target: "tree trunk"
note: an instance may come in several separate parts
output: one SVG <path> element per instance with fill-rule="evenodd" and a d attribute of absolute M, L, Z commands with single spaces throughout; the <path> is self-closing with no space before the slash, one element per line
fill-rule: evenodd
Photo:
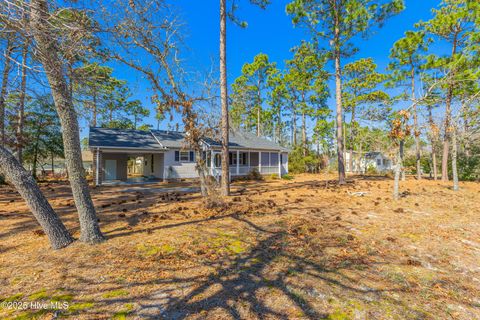
<path fill-rule="evenodd" d="M 261 106 L 259 105 L 257 109 L 257 137 L 260 137 L 261 135 Z"/>
<path fill-rule="evenodd" d="M 16 140 L 16 155 L 19 162 L 23 165 L 23 143 L 24 145 L 23 136 L 24 119 L 25 107 L 26 91 L 27 71 L 27 60 L 29 45 L 29 40 L 25 40 L 22 53 L 22 58 L 21 81 L 21 88 L 19 100 L 18 117 L 17 121 Z"/>
<path fill-rule="evenodd" d="M 432 107 L 430 106 L 428 107 L 429 119 L 429 123 L 431 131 L 430 135 L 431 151 L 432 162 L 433 170 L 433 179 L 436 180 L 438 175 L 437 168 L 436 150 L 435 143 L 436 145 L 436 140 L 434 136 L 435 133 L 433 131 L 434 124 L 432 111 Z"/>
<path fill-rule="evenodd" d="M 442 163 L 442 181 L 446 182 L 449 180 L 448 175 L 448 164 L 449 148 L 450 132 L 451 110 L 451 104 L 453 96 L 453 84 L 449 83 L 447 90 L 446 102 L 445 117 L 445 123 L 444 127 L 445 131 L 443 144 Z M 456 53 L 457 49 L 457 36 L 454 37 L 452 50 L 451 57 L 453 58 Z"/>
<path fill-rule="evenodd" d="M 296 123 L 297 117 L 295 109 L 292 114 L 292 118 L 293 132 L 292 136 L 293 138 L 293 146 L 296 146 L 297 142 L 297 125 Z"/>
<path fill-rule="evenodd" d="M 418 118 L 416 101 L 415 88 L 415 71 L 414 67 L 412 67 L 411 72 L 411 89 L 413 108 L 414 128 L 415 142 L 416 158 L 416 162 L 417 180 L 421 180 L 422 176 L 421 171 L 421 164 L 420 137 L 420 133 L 418 127 Z"/>
<path fill-rule="evenodd" d="M 453 127 L 452 134 L 452 164 L 453 184 L 453 190 L 458 192 L 459 188 L 458 174 L 457 167 L 457 132 L 455 124 Z"/>
<path fill-rule="evenodd" d="M 5 61 L 3 71 L 2 81 L 0 93 L 0 145 L 5 147 L 5 101 L 7 92 L 8 80 L 9 75 L 11 67 L 11 62 L 10 60 L 13 49 L 13 41 L 10 36 L 7 41 L 7 46 L 5 54 Z"/>
<path fill-rule="evenodd" d="M 277 143 L 281 144 L 282 140 L 282 121 L 281 106 L 278 106 L 278 113 L 277 130 Z"/>
<path fill-rule="evenodd" d="M 6 149 L 0 146 L 0 170 L 5 176 L 6 180 L 13 184 L 24 200 L 47 236 L 53 249 L 59 249 L 67 246 L 74 241 L 68 231 L 47 200 L 42 193 L 34 179 Z"/>
<path fill-rule="evenodd" d="M 227 61 L 226 52 L 227 48 L 226 43 L 226 34 L 227 36 L 226 23 L 227 16 L 226 7 L 226 0 L 220 0 L 220 77 L 221 111 L 221 124 L 222 156 L 222 165 L 221 194 L 227 197 L 230 193 L 229 155 L 229 124 L 228 105 L 227 70 Z"/>
<path fill-rule="evenodd" d="M 63 66 L 61 61 L 58 57 L 58 45 L 49 29 L 48 18 L 48 7 L 45 0 L 31 0 L 31 24 L 36 42 L 37 42 L 38 56 L 46 72 L 47 77 L 62 126 L 62 134 L 64 145 L 66 164 L 73 196 L 78 212 L 80 223 L 81 235 L 80 240 L 89 243 L 97 243 L 103 241 L 104 237 L 101 232 L 99 227 L 95 210 L 86 179 L 82 161 L 78 122 L 71 95 L 68 89 L 68 85 L 63 73 Z"/>
<path fill-rule="evenodd" d="M 303 155 L 306 156 L 307 156 L 307 145 L 306 128 L 306 117 L 305 112 L 302 112 L 302 141 Z"/>
<path fill-rule="evenodd" d="M 335 8 L 335 37 L 334 42 L 335 50 L 334 54 L 335 62 L 335 72 L 336 94 L 336 125 L 337 145 L 338 167 L 339 180 L 339 184 L 345 184 L 345 172 L 344 157 L 345 149 L 344 151 L 343 132 L 343 118 L 342 95 L 342 90 L 341 73 L 342 73 L 340 57 L 340 37 L 339 18 L 338 8 Z"/>
<path fill-rule="evenodd" d="M 97 125 L 97 105 L 96 96 L 96 92 L 94 92 L 93 97 L 93 110 L 92 123 L 93 127 L 96 127 Z"/>
<path fill-rule="evenodd" d="M 397 153 L 397 162 L 395 167 L 394 184 L 393 199 L 398 200 L 399 198 L 399 185 L 400 175 L 402 170 L 403 164 L 402 156 L 403 152 L 404 141 L 402 139 L 400 142 L 399 149 Z"/>
<path fill-rule="evenodd" d="M 355 138 L 356 134 L 355 121 L 355 107 L 352 107 L 352 114 L 350 130 L 350 157 L 349 162 L 350 172 L 355 172 L 353 156 L 354 146 Z"/>
<path fill-rule="evenodd" d="M 403 165 L 404 161 L 404 150 L 403 146 L 404 142 L 403 139 L 401 143 L 402 146 L 400 150 L 401 152 L 400 154 L 402 166 L 401 167 L 401 179 L 402 181 L 406 181 L 406 176 L 405 169 Z"/>

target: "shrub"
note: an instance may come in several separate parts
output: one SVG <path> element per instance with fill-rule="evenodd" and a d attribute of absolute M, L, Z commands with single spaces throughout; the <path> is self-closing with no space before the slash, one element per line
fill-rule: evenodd
<path fill-rule="evenodd" d="M 6 184 L 4 176 L 0 174 L 0 185 L 2 185 Z"/>
<path fill-rule="evenodd" d="M 263 178 L 259 171 L 255 168 L 248 173 L 247 178 L 247 179 L 252 180 L 263 180 Z"/>
<path fill-rule="evenodd" d="M 373 175 L 378 174 L 377 168 L 372 164 L 369 164 L 366 171 L 367 174 L 371 174 Z"/>
<path fill-rule="evenodd" d="M 305 157 L 303 148 L 300 146 L 296 146 L 290 154 L 288 163 L 289 165 L 289 172 L 296 173 L 314 172 L 318 172 L 322 166 L 324 161 L 313 152 L 308 149 L 307 154 Z"/>

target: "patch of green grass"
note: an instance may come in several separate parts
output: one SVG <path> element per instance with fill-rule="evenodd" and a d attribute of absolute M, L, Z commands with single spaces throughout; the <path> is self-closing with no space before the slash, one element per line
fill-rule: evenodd
<path fill-rule="evenodd" d="M 101 296 L 104 298 L 111 298 L 123 296 L 128 296 L 129 294 L 130 293 L 126 290 L 120 289 L 116 290 L 115 290 L 108 292 L 105 293 Z"/>
<path fill-rule="evenodd" d="M 293 180 L 294 178 L 294 176 L 289 174 L 284 174 L 286 175 L 282 175 L 282 179 L 287 180 Z"/>
<path fill-rule="evenodd" d="M 113 315 L 112 319 L 117 320 L 126 320 L 128 315 L 132 312 L 133 308 L 133 304 L 129 303 L 124 305 L 124 309 L 118 312 Z"/>
<path fill-rule="evenodd" d="M 352 315 L 349 313 L 339 310 L 335 310 L 334 312 L 328 315 L 326 319 L 329 320 L 349 320 L 353 319 Z"/>
<path fill-rule="evenodd" d="M 10 302 L 14 301 L 19 300 L 22 298 L 23 298 L 24 294 L 21 293 L 15 294 L 9 297 L 7 297 L 1 300 L 4 302 Z"/>
<path fill-rule="evenodd" d="M 148 257 L 153 256 L 159 254 L 167 255 L 171 254 L 175 252 L 175 247 L 169 244 L 165 244 L 160 246 L 150 245 L 141 244 L 137 246 L 137 250 L 144 256 Z"/>
<path fill-rule="evenodd" d="M 169 244 L 165 244 L 160 247 L 162 253 L 165 254 L 173 254 L 171 253 L 175 252 L 175 247 Z"/>
<path fill-rule="evenodd" d="M 33 301 L 34 300 L 40 300 L 47 299 L 48 297 L 48 295 L 46 289 L 42 289 L 28 296 L 28 299 Z"/>
<path fill-rule="evenodd" d="M 70 304 L 67 310 L 71 312 L 75 312 L 84 310 L 89 309 L 94 307 L 94 303 L 92 302 L 83 302 L 79 303 Z"/>
<path fill-rule="evenodd" d="M 238 240 L 234 240 L 227 246 L 227 250 L 232 253 L 237 254 L 243 253 L 245 251 L 245 247 L 244 249 L 242 242 Z"/>
<path fill-rule="evenodd" d="M 12 318 L 12 319 L 19 320 L 23 320 L 40 319 L 42 315 L 43 315 L 49 312 L 49 310 L 43 309 L 40 310 L 30 311 L 22 313 L 19 315 Z"/>
<path fill-rule="evenodd" d="M 73 295 L 67 293 L 63 294 L 53 295 L 50 299 L 50 301 L 55 302 L 61 302 L 68 301 L 68 302 L 73 300 Z"/>

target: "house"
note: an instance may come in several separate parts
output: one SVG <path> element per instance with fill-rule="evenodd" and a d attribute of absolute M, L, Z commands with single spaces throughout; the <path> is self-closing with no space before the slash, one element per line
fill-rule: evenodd
<path fill-rule="evenodd" d="M 168 180 L 198 178 L 195 159 L 197 155 L 191 150 L 185 149 L 185 133 L 176 131 L 152 130 L 148 131 L 100 128 L 90 128 L 89 139 L 89 147 L 93 154 L 94 178 L 96 184 L 112 181 L 130 181 L 150 179 L 161 180 Z M 255 170 L 263 175 L 270 174 L 285 175 L 288 171 L 288 154 L 289 150 L 269 140 L 244 132 L 231 132 L 229 144 L 230 155 L 229 160 L 231 177 L 245 176 Z M 203 151 L 201 156 L 205 158 L 210 175 L 218 178 L 221 173 L 221 142 L 206 138 L 201 142 Z"/>
<path fill-rule="evenodd" d="M 365 173 L 370 170 L 374 170 L 380 173 L 384 173 L 393 169 L 391 160 L 381 152 L 369 152 L 365 153 L 353 152 L 347 151 L 345 155 L 345 164 L 346 172 L 355 173 Z M 350 161 L 351 154 L 353 154 L 352 161 Z"/>

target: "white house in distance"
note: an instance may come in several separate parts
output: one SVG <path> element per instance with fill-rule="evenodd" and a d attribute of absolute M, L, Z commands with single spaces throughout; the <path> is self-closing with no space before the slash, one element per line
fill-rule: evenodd
<path fill-rule="evenodd" d="M 353 165 L 351 169 L 350 166 L 351 162 L 350 159 L 351 154 L 348 150 L 345 155 L 345 164 L 346 172 L 355 173 L 365 173 L 370 168 L 374 168 L 377 172 L 382 173 L 388 172 L 393 169 L 392 165 L 392 161 L 381 152 L 369 152 L 362 154 L 357 152 L 353 152 Z"/>
<path fill-rule="evenodd" d="M 186 133 L 175 131 L 152 130 L 148 131 L 101 128 L 90 128 L 89 137 L 89 147 L 93 154 L 94 180 L 97 185 L 107 182 L 118 181 L 132 181 L 145 179 L 166 180 L 198 178 L 198 174 L 195 168 L 196 162 L 194 152 L 185 148 L 184 137 Z M 229 144 L 230 156 L 230 173 L 231 177 L 248 175 L 253 169 L 263 175 L 276 174 L 281 176 L 288 173 L 288 154 L 289 150 L 269 140 L 244 132 L 231 132 Z M 204 157 L 211 175 L 218 177 L 221 173 L 221 143 L 207 138 L 202 141 Z"/>

